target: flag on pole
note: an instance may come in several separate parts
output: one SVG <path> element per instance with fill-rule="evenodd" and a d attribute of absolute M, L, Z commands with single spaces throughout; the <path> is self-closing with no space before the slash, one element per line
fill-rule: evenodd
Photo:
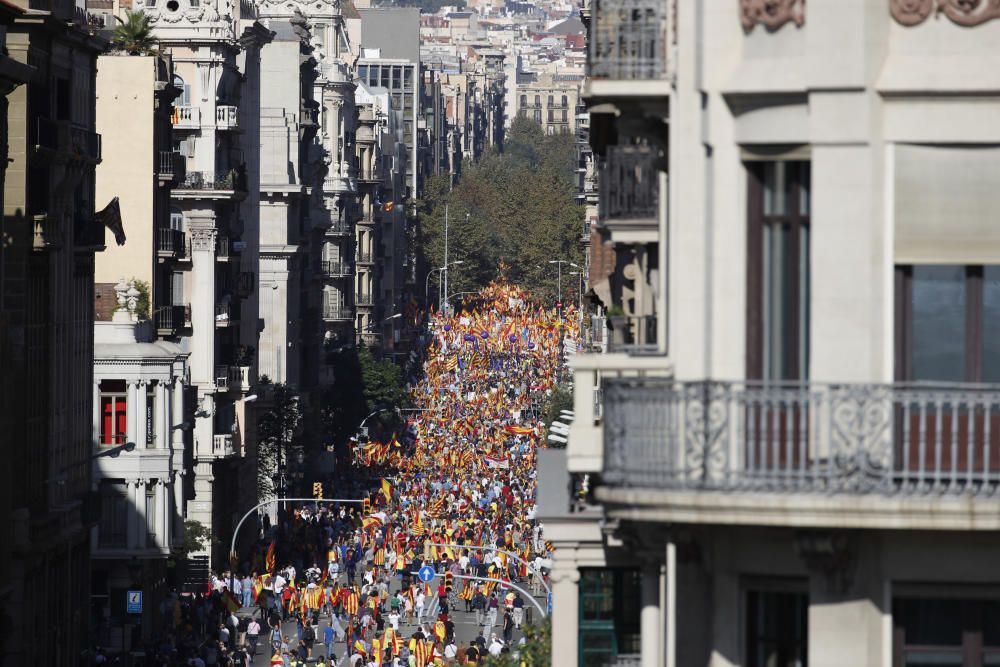
<path fill-rule="evenodd" d="M 125 245 L 126 239 L 118 197 L 116 195 L 104 209 L 95 213 L 94 217 L 94 221 L 102 224 L 114 234 L 116 243 L 119 246 Z"/>
<path fill-rule="evenodd" d="M 275 546 L 274 540 L 269 546 L 266 556 L 265 561 L 266 568 L 269 573 L 274 574 L 276 565 Z"/>

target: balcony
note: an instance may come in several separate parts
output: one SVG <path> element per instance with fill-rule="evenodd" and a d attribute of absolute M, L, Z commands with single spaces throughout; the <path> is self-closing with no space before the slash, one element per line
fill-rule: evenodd
<path fill-rule="evenodd" d="M 235 130 L 239 128 L 238 117 L 238 107 L 229 105 L 224 105 L 216 107 L 216 128 L 220 130 Z"/>
<path fill-rule="evenodd" d="M 215 310 L 215 323 L 217 328 L 227 327 L 235 324 L 236 317 L 235 317 L 231 303 L 224 302 L 222 303 L 217 303 Z"/>
<path fill-rule="evenodd" d="M 220 457 L 228 457 L 237 456 L 239 453 L 234 443 L 234 438 L 232 434 L 214 434 L 212 444 L 213 447 L 212 452 L 213 456 Z"/>
<path fill-rule="evenodd" d="M 186 173 L 184 179 L 179 181 L 173 188 L 173 196 L 183 198 L 195 197 L 200 198 L 245 198 L 247 191 L 246 175 L 235 169 L 219 172 L 208 172 L 198 171 Z"/>
<path fill-rule="evenodd" d="M 346 277 L 352 275 L 354 270 L 352 265 L 346 262 L 338 261 L 325 261 L 320 261 L 320 273 L 324 276 L 330 278 L 337 278 Z"/>
<path fill-rule="evenodd" d="M 229 377 L 229 390 L 244 393 L 249 392 L 251 385 L 250 366 L 244 366 L 232 365 L 228 367 Z"/>
<path fill-rule="evenodd" d="M 178 258 L 186 256 L 188 248 L 187 239 L 185 233 L 179 230 L 163 228 L 157 228 L 157 255 L 162 258 Z"/>
<path fill-rule="evenodd" d="M 254 272 L 242 271 L 238 274 L 237 281 L 237 286 L 236 290 L 238 295 L 242 298 L 247 298 L 253 291 L 254 287 L 256 284 L 256 275 Z"/>
<path fill-rule="evenodd" d="M 358 295 L 355 300 L 356 306 L 361 307 L 369 308 L 374 306 L 374 298 L 370 295 Z"/>
<path fill-rule="evenodd" d="M 352 309 L 346 306 L 338 306 L 334 303 L 323 303 L 322 320 L 329 322 L 353 321 L 353 313 Z"/>
<path fill-rule="evenodd" d="M 191 322 L 190 305 L 171 305 L 159 307 L 154 311 L 154 323 L 158 336 L 171 336 L 181 329 L 191 327 Z"/>
<path fill-rule="evenodd" d="M 618 97 L 665 96 L 670 94 L 670 55 L 668 51 L 668 4 L 658 0 L 593 0 L 588 54 L 589 78 L 584 94 L 589 97 Z"/>
<path fill-rule="evenodd" d="M 33 146 L 35 156 L 49 160 L 59 158 L 95 164 L 101 162 L 101 135 L 86 128 L 66 121 L 38 117 L 29 133 L 29 144 Z"/>
<path fill-rule="evenodd" d="M 158 156 L 158 176 L 161 183 L 173 181 L 183 181 L 186 175 L 186 159 L 179 151 L 159 151 Z"/>
<path fill-rule="evenodd" d="M 602 486 L 596 493 L 613 515 L 618 504 L 631 506 L 633 519 L 644 513 L 665 521 L 830 527 L 971 530 L 1000 529 L 1000 385 L 767 383 L 751 382 L 678 382 L 667 378 L 635 377 L 604 380 L 604 408 Z"/>
<path fill-rule="evenodd" d="M 233 259 L 237 259 L 245 248 L 245 242 L 233 240 L 227 236 L 219 235 L 216 240 L 216 260 L 223 262 L 227 262 Z"/>
<path fill-rule="evenodd" d="M 172 125 L 175 130 L 200 129 L 201 122 L 200 109 L 196 107 L 175 105 L 171 119 Z"/>
<path fill-rule="evenodd" d="M 612 234 L 612 240 L 620 240 L 614 238 L 616 234 L 622 235 L 620 241 L 645 242 L 655 242 L 657 237 L 659 188 L 659 172 L 656 167 L 659 158 L 657 150 L 649 146 L 616 146 L 607 146 L 607 154 L 601 165 L 598 181 L 599 185 L 598 211 L 600 221 Z M 653 234 L 651 238 L 640 238 L 630 239 L 625 237 L 636 234 Z"/>
<path fill-rule="evenodd" d="M 374 258 L 372 253 L 364 253 L 358 252 L 356 260 L 358 264 L 364 264 L 369 265 L 374 264 Z"/>
<path fill-rule="evenodd" d="M 353 235 L 353 229 L 351 224 L 339 222 L 336 222 L 325 228 L 325 234 L 328 236 L 349 236 Z"/>
<path fill-rule="evenodd" d="M 607 352 L 622 352 L 630 354 L 648 354 L 657 352 L 657 319 L 655 315 L 646 316 L 611 316 L 607 318 Z"/>

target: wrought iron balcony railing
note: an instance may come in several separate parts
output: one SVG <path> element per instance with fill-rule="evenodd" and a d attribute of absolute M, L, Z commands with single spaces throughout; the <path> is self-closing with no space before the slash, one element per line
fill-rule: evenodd
<path fill-rule="evenodd" d="M 656 165 L 658 154 L 653 147 L 640 145 L 634 146 L 615 146 L 607 146 L 606 159 L 602 162 L 599 177 L 599 216 L 602 221 L 611 220 L 628 220 L 645 219 L 656 220 L 658 213 L 659 180 Z"/>
<path fill-rule="evenodd" d="M 320 262 L 320 270 L 323 275 L 330 277 L 342 277 L 351 275 L 353 272 L 353 268 L 351 264 L 341 261 L 325 260 Z"/>
<path fill-rule="evenodd" d="M 632 353 L 657 352 L 657 319 L 655 315 L 646 316 L 611 316 L 606 318 L 608 331 L 607 352 L 625 352 Z"/>
<path fill-rule="evenodd" d="M 633 80 L 663 79 L 667 72 L 667 21 L 668 3 L 658 0 L 593 0 L 593 10 L 589 43 L 589 76 L 596 79 Z"/>
<path fill-rule="evenodd" d="M 324 303 L 322 313 L 322 319 L 329 321 L 345 321 L 353 319 L 353 311 L 350 307 L 344 306 L 339 306 L 329 303 Z"/>
<path fill-rule="evenodd" d="M 615 487 L 744 492 L 911 495 L 924 494 L 979 496 L 995 494 L 1000 486 L 1000 385 L 870 384 L 679 382 L 659 377 L 607 379 L 604 385 L 604 484 Z"/>
<path fill-rule="evenodd" d="M 178 151 L 159 151 L 158 160 L 158 174 L 161 180 L 165 181 L 176 180 L 184 180 L 186 173 L 186 161 L 184 156 Z"/>

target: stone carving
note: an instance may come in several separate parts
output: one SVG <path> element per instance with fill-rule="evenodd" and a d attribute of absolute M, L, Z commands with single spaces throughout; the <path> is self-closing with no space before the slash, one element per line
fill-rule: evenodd
<path fill-rule="evenodd" d="M 216 230 L 212 228 L 200 228 L 191 230 L 192 244 L 193 251 L 214 251 L 215 247 L 216 234 Z"/>
<path fill-rule="evenodd" d="M 965 27 L 973 27 L 994 19 L 1000 18 L 1000 0 L 890 0 L 890 13 L 897 22 L 905 26 L 916 26 L 928 19 L 932 13 L 943 14 L 955 24 Z"/>
<path fill-rule="evenodd" d="M 901 24 L 907 26 L 917 25 L 927 19 L 933 11 L 934 0 L 890 0 L 890 11 L 892 16 Z"/>
<path fill-rule="evenodd" d="M 768 29 L 774 31 L 789 22 L 793 22 L 800 27 L 804 24 L 805 16 L 805 0 L 740 0 L 741 20 L 744 29 L 748 31 L 758 24 L 762 24 Z"/>
<path fill-rule="evenodd" d="M 1000 0 L 939 0 L 938 13 L 943 13 L 956 24 L 967 27 L 975 26 L 1000 17 Z"/>

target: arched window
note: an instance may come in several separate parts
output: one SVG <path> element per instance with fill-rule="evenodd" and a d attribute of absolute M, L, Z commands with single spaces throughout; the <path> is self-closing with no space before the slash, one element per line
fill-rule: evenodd
<path fill-rule="evenodd" d="M 170 229 L 177 231 L 184 231 L 184 219 L 182 211 L 178 208 L 172 206 L 170 214 Z"/>
<path fill-rule="evenodd" d="M 173 80 L 173 85 L 183 91 L 181 95 L 175 101 L 175 106 L 190 106 L 190 86 L 186 84 L 181 76 L 175 74 Z"/>

